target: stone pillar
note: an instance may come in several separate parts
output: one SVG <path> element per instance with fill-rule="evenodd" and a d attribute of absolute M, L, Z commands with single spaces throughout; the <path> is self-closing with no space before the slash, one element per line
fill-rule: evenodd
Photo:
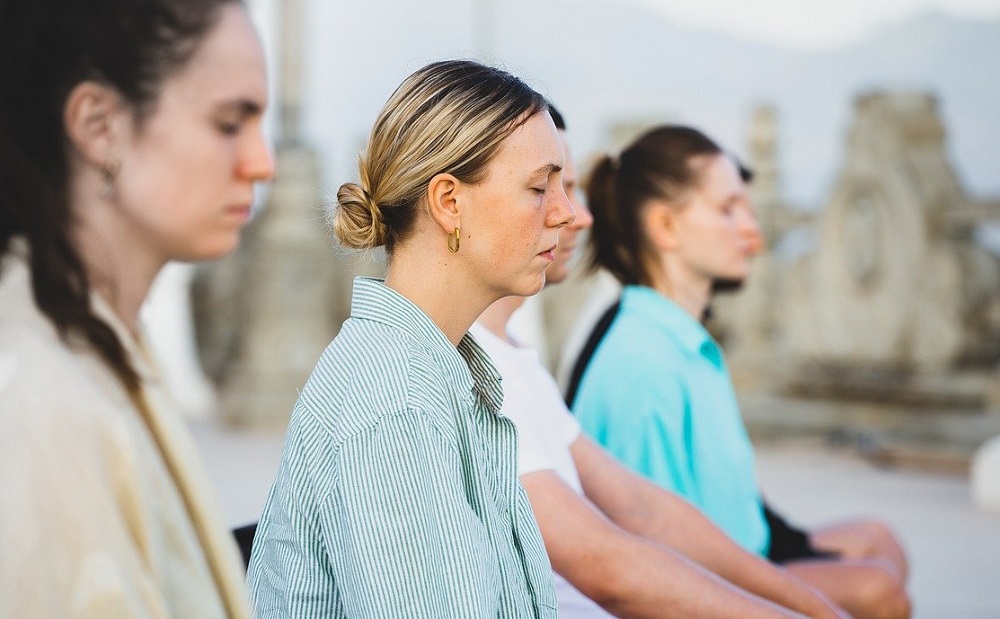
<path fill-rule="evenodd" d="M 336 295 L 333 250 L 324 228 L 323 215 L 316 193 L 318 174 L 316 158 L 308 149 L 285 146 L 278 151 L 279 172 L 268 207 L 247 235 L 248 263 L 243 275 L 247 293 L 243 295 L 247 304 L 242 343 L 231 374 L 222 385 L 222 408 L 225 419 L 233 424 L 248 426 L 284 426 L 297 395 L 321 353 L 337 330 L 329 310 Z"/>
<path fill-rule="evenodd" d="M 279 101 L 281 136 L 281 143 L 279 149 L 299 144 L 300 140 L 302 100 L 303 94 L 302 71 L 302 45 L 303 35 L 302 4 L 301 0 L 283 0 L 280 5 L 280 21 L 281 25 L 280 46 L 280 62 Z"/>
<path fill-rule="evenodd" d="M 215 389 L 202 370 L 195 341 L 191 302 L 190 285 L 196 265 L 175 262 L 167 265 L 160 272 L 143 307 L 142 320 L 147 329 L 149 349 L 156 359 L 166 391 L 170 394 L 181 413 L 190 417 L 204 418 L 213 414 L 218 406 Z"/>
<path fill-rule="evenodd" d="M 317 155 L 300 139 L 302 88 L 302 0 L 284 0 L 281 13 L 281 70 L 279 100 L 281 136 L 276 155 L 277 173 L 267 207 L 245 233 L 238 271 L 242 289 L 237 296 L 240 307 L 230 308 L 241 316 L 235 355 L 221 380 L 223 418 L 236 425 L 265 427 L 285 425 L 296 397 L 321 353 L 333 337 L 341 319 L 334 310 L 342 293 L 336 251 L 327 231 Z"/>
<path fill-rule="evenodd" d="M 764 250 L 754 258 L 751 273 L 739 291 L 716 294 L 712 304 L 713 318 L 709 326 L 715 334 L 723 338 L 733 366 L 734 376 L 742 374 L 743 366 L 759 370 L 769 356 L 774 327 L 774 300 L 780 292 L 780 265 L 775 261 L 772 250 L 782 234 L 783 223 L 780 219 L 784 210 L 780 187 L 780 176 L 777 162 L 778 142 L 778 119 L 776 109 L 771 104 L 761 104 L 753 110 L 749 130 L 749 155 L 747 163 L 754 175 L 750 188 L 750 196 L 765 242 Z"/>
<path fill-rule="evenodd" d="M 767 247 L 772 247 L 777 242 L 780 226 L 778 219 L 782 203 L 778 160 L 778 115 L 775 106 L 765 103 L 755 107 L 752 113 L 748 135 L 749 156 L 748 164 L 754 174 L 750 191 Z"/>
<path fill-rule="evenodd" d="M 784 211 L 780 185 L 780 175 L 777 161 L 778 147 L 778 115 L 773 105 L 761 104 L 753 111 L 749 132 L 749 165 L 754 175 L 749 191 L 765 243 L 763 251 L 754 259 L 750 276 L 736 302 L 732 318 L 732 347 L 745 354 L 762 353 L 767 349 L 773 338 L 775 315 L 774 299 L 779 295 L 781 274 L 772 250 L 780 239 L 782 228 L 781 215 Z"/>

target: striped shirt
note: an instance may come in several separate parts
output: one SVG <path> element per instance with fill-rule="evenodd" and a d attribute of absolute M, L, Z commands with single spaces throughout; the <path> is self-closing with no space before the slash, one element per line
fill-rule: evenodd
<path fill-rule="evenodd" d="M 413 617 L 471 618 L 556 617 L 556 603 L 548 559 L 527 498 L 517 479 L 516 431 L 512 422 L 498 413 L 503 399 L 499 374 L 481 348 L 467 335 L 456 348 L 418 307 L 377 280 L 356 278 L 353 292 L 352 315 L 322 356 L 295 405 L 277 478 L 267 501 L 256 536 L 249 572 L 252 599 L 258 617 L 361 617 L 380 618 Z"/>

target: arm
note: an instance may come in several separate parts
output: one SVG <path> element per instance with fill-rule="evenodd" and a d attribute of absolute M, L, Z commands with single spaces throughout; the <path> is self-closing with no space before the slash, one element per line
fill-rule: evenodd
<path fill-rule="evenodd" d="M 258 618 L 327 616 L 337 608 L 347 616 L 382 617 L 407 616 L 453 618 L 493 616 L 497 610 L 496 587 L 491 583 L 492 551 L 483 526 L 470 507 L 464 493 L 458 453 L 419 411 L 390 415 L 335 448 L 317 447 L 317 441 L 307 435 L 299 440 L 302 446 L 285 455 L 281 471 L 261 522 L 261 528 L 251 561 L 251 580 Z M 307 458 L 333 458 L 337 467 L 318 468 L 303 477 Z M 320 491 L 293 485 L 308 476 Z"/>
<path fill-rule="evenodd" d="M 304 417 L 308 414 L 296 404 L 287 434 L 279 470 L 266 501 L 254 538 L 247 576 L 254 616 L 263 619 L 325 613 L 333 616 L 337 594 L 327 548 L 321 527 L 318 491 L 312 479 L 309 443 L 317 443 L 315 428 Z M 320 458 L 330 456 L 327 450 L 317 449 L 313 452 Z"/>
<path fill-rule="evenodd" d="M 600 515 L 593 505 L 570 488 L 553 471 L 539 471 L 522 476 L 522 483 L 528 494 L 554 569 L 581 591 L 616 616 L 626 618 L 709 618 L 738 617 L 750 619 L 803 617 L 741 590 L 713 575 L 667 547 L 624 531 Z"/>
<path fill-rule="evenodd" d="M 580 436 L 570 448 L 586 496 L 617 525 L 637 536 L 676 549 L 721 577 L 755 594 L 813 617 L 837 617 L 839 612 L 823 596 L 765 560 L 742 549 L 689 503 L 676 495 L 649 482 L 628 470 L 588 438 Z"/>

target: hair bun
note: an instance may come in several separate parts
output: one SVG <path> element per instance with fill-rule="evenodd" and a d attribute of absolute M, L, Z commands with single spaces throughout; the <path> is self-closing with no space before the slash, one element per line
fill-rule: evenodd
<path fill-rule="evenodd" d="M 369 193 L 357 183 L 344 183 L 337 192 L 337 208 L 333 221 L 333 229 L 342 244 L 354 249 L 367 249 L 382 246 L 387 242 L 388 230 L 383 220 L 379 206 Z"/>

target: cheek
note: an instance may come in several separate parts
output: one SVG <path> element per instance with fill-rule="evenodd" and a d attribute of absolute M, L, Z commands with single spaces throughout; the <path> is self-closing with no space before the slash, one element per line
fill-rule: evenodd
<path fill-rule="evenodd" d="M 156 170 L 161 178 L 191 186 L 201 185 L 213 179 L 218 182 L 231 176 L 235 157 L 235 145 L 231 139 L 218 133 L 216 129 L 200 119 L 185 117 L 183 121 L 170 122 L 164 121 L 150 128 L 149 134 L 138 149 L 145 164 L 151 169 Z"/>
<path fill-rule="evenodd" d="M 161 194 L 165 191 L 171 191 L 189 184 L 205 158 L 203 145 L 196 142 L 185 143 L 179 135 L 171 135 L 163 130 L 159 129 L 149 133 L 131 152 L 126 155 L 127 159 L 123 164 L 129 167 L 128 172 L 150 191 Z"/>
<path fill-rule="evenodd" d="M 129 202 L 133 208 L 143 210 L 149 218 L 164 222 L 177 222 L 178 216 L 186 213 L 192 209 L 191 188 L 193 179 L 182 173 L 182 169 L 175 165 L 165 165 L 159 166 L 147 165 L 131 179 L 131 188 Z"/>
<path fill-rule="evenodd" d="M 184 149 L 170 148 L 162 147 L 137 154 L 129 169 L 123 168 L 123 202 L 137 217 L 150 223 L 165 233 L 198 236 L 210 228 L 207 218 L 226 202 L 217 179 L 221 158 L 205 157 L 204 151 L 188 152 Z"/>
<path fill-rule="evenodd" d="M 540 214 L 541 209 L 532 204 L 520 204 L 509 202 L 507 208 L 499 209 L 490 223 L 494 231 L 495 240 L 497 247 L 508 253 L 522 252 L 534 246 L 544 226 L 544 217 Z"/>
<path fill-rule="evenodd" d="M 495 255 L 503 257 L 507 263 L 511 263 L 522 262 L 534 246 L 526 235 L 518 231 L 511 229 L 502 230 L 494 246 Z"/>

